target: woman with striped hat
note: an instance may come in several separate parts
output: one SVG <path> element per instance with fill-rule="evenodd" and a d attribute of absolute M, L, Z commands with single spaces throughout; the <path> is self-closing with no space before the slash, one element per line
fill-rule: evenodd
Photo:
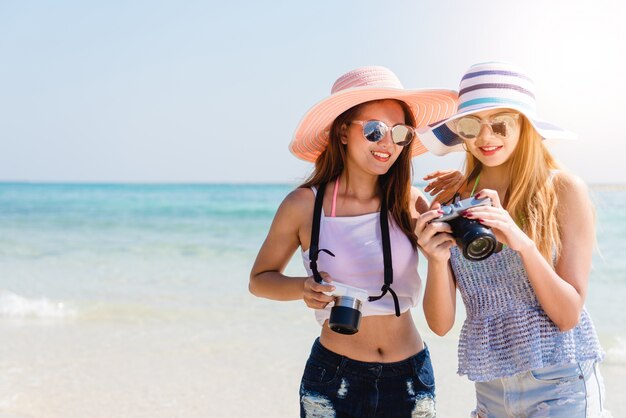
<path fill-rule="evenodd" d="M 423 303 L 428 326 L 440 336 L 451 330 L 455 319 L 456 289 L 460 291 L 466 309 L 466 318 L 461 331 L 458 352 L 458 373 L 475 382 L 477 405 L 472 417 L 606 417 L 611 415 L 604 409 L 604 388 L 598 365 L 604 356 L 585 303 L 595 237 L 593 209 L 584 182 L 560 168 L 545 146 L 543 139 L 574 139 L 574 134 L 537 118 L 532 80 L 517 68 L 503 63 L 483 63 L 471 67 L 461 79 L 457 114 L 417 132 L 420 140 L 430 151 L 440 155 L 453 151 L 466 152 L 466 181 L 460 188 L 457 199 L 449 205 L 435 205 L 418 219 L 416 229 L 418 244 L 428 260 L 428 276 Z M 495 236 L 492 247 L 488 238 L 492 232 Z M 469 235 L 483 240 L 470 241 Z"/>
<path fill-rule="evenodd" d="M 335 82 L 330 95 L 307 111 L 296 130 L 289 148 L 296 157 L 315 163 L 313 173 L 307 181 L 287 196 L 280 206 L 251 271 L 249 288 L 254 295 L 276 300 L 302 300 L 314 311 L 322 333 L 314 343 L 303 374 L 300 390 L 301 416 L 356 416 L 435 417 L 434 378 L 429 354 L 409 312 L 418 303 L 421 283 L 417 270 L 417 241 L 413 230 L 418 213 L 429 208 L 424 196 L 411 185 L 411 158 L 427 151 L 416 138 L 414 128 L 426 126 L 451 115 L 456 105 L 457 92 L 446 90 L 405 90 L 394 73 L 383 67 L 362 67 L 346 73 Z M 282 273 L 299 246 L 307 274 L 303 277 L 288 277 Z"/>

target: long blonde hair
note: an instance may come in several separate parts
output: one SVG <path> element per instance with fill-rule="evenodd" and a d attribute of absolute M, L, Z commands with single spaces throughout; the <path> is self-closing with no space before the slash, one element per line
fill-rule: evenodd
<path fill-rule="evenodd" d="M 503 205 L 523 231 L 533 240 L 543 257 L 554 267 L 554 262 L 560 253 L 561 243 L 556 213 L 558 198 L 551 171 L 559 168 L 558 164 L 545 146 L 541 137 L 524 116 L 520 114 L 520 136 L 518 144 L 510 159 L 509 165 L 510 175 L 510 182 Z M 466 178 L 474 177 L 480 172 L 482 165 L 478 159 L 467 151 L 466 168 Z"/>

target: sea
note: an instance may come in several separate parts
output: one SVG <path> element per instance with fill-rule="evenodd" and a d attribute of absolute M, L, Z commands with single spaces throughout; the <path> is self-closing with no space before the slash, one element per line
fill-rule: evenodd
<path fill-rule="evenodd" d="M 297 416 L 297 387 L 304 359 L 319 328 L 301 301 L 280 303 L 251 297 L 247 288 L 250 269 L 282 199 L 294 188 L 293 184 L 72 184 L 0 183 L 0 418 L 51 417 L 166 417 Z M 589 187 L 596 210 L 597 240 L 586 303 L 606 353 L 605 366 L 615 377 L 607 393 L 623 393 L 626 370 L 626 185 L 598 186 Z M 287 274 L 298 276 L 306 274 L 297 253 L 287 267 Z M 626 404 L 613 401 L 613 416 L 626 416 Z M 424 326 L 419 307 L 413 315 Z M 419 269 L 425 278 L 424 262 Z"/>

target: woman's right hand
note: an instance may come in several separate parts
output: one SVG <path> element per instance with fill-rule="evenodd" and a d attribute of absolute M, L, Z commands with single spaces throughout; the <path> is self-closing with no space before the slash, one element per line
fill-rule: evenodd
<path fill-rule="evenodd" d="M 315 281 L 314 277 L 310 276 L 304 281 L 303 300 L 308 307 L 314 309 L 323 309 L 331 302 L 335 299 L 333 296 L 326 295 L 324 292 L 334 291 L 335 287 L 331 285 L 319 283 Z M 329 283 L 333 283 L 329 275 L 325 272 L 319 272 L 324 282 Z"/>
<path fill-rule="evenodd" d="M 415 230 L 418 240 L 418 245 L 429 262 L 447 262 L 450 257 L 450 248 L 456 245 L 455 238 L 451 235 L 452 231 L 450 225 L 445 222 L 431 222 L 440 217 L 443 213 L 440 209 L 440 204 L 435 202 L 429 211 L 422 213 L 417 220 Z"/>
<path fill-rule="evenodd" d="M 454 195 L 460 188 L 462 186 L 465 179 L 464 174 L 457 170 L 440 170 L 426 175 L 422 180 L 429 181 L 424 189 L 424 193 L 428 193 L 433 196 L 435 201 L 444 202 L 451 200 Z"/>

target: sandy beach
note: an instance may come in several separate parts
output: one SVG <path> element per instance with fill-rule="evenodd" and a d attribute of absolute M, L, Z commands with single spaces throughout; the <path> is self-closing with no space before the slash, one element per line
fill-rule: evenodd
<path fill-rule="evenodd" d="M 33 318 L 3 320 L 0 333 L 0 418 L 131 418 L 202 417 L 225 418 L 253 416 L 283 418 L 298 416 L 298 388 L 301 375 L 311 344 L 320 331 L 311 312 L 299 302 L 279 303 L 258 299 L 244 293 L 221 300 L 221 310 L 189 310 L 174 317 L 131 306 L 118 306 L 115 311 L 86 310 L 76 317 L 39 319 Z M 418 307 L 413 315 L 431 352 L 436 378 L 437 407 L 440 417 L 467 417 L 473 407 L 473 386 L 467 379 L 456 375 L 456 339 L 460 320 L 448 336 L 438 337 L 426 329 L 421 311 Z M 626 372 L 622 351 L 613 348 L 603 367 L 607 389 L 607 403 L 616 417 L 626 416 L 626 402 L 622 396 Z"/>

